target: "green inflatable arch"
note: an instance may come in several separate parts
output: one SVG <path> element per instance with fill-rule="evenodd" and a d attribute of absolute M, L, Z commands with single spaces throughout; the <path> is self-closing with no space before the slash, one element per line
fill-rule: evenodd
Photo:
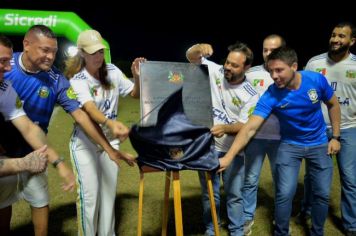
<path fill-rule="evenodd" d="M 76 14 L 72 12 L 39 11 L 33 10 L 2 9 L 0 9 L 0 33 L 5 34 L 10 34 L 23 35 L 26 33 L 30 26 L 37 24 L 41 24 L 45 25 L 49 27 L 55 32 L 57 36 L 62 36 L 75 43 L 80 32 L 87 29 L 91 29 L 91 27 L 86 23 Z M 104 40 L 104 44 L 108 48 L 105 51 L 105 58 L 106 62 L 111 62 L 110 52 L 110 48 L 108 42 Z"/>

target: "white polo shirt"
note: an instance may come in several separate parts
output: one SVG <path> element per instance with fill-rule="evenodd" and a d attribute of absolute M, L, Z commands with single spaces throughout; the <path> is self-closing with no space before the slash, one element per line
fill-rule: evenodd
<path fill-rule="evenodd" d="M 263 95 L 270 85 L 272 85 L 274 82 L 269 73 L 262 64 L 261 66 L 256 66 L 249 69 L 246 73 L 246 78 L 252 85 L 259 94 L 261 98 L 262 94 Z M 278 118 L 272 113 L 266 120 L 260 128 L 254 137 L 256 139 L 279 140 L 280 140 L 280 126 Z"/>
<path fill-rule="evenodd" d="M 213 111 L 214 125 L 223 124 L 232 124 L 237 122 L 246 123 L 253 111 L 259 98 L 258 94 L 249 82 L 245 80 L 241 83 L 237 85 L 233 85 L 227 82 L 224 76 L 223 67 L 205 59 L 202 64 L 208 64 L 209 73 L 211 84 L 212 99 Z M 215 150 L 222 152 L 227 152 L 231 146 L 234 140 L 236 135 L 225 135 L 220 138 L 215 138 Z"/>
<path fill-rule="evenodd" d="M 107 64 L 107 68 L 108 74 L 107 79 L 111 85 L 109 89 L 104 89 L 99 80 L 95 79 L 85 68 L 74 76 L 70 81 L 70 83 L 76 95 L 78 100 L 82 106 L 89 101 L 93 101 L 99 110 L 109 119 L 116 120 L 118 113 L 119 96 L 126 96 L 133 90 L 134 86 L 133 82 L 126 77 L 119 68 L 112 64 Z M 102 127 L 103 131 L 106 136 L 111 142 L 111 144 L 116 144 L 120 141 L 112 136 L 110 131 L 106 127 Z M 78 132 L 78 137 L 81 137 L 84 141 L 86 134 L 79 125 L 76 125 L 76 129 Z"/>
<path fill-rule="evenodd" d="M 22 107 L 22 102 L 13 88 L 10 81 L 6 80 L 3 80 L 0 84 L 0 113 L 4 116 L 5 120 L 12 120 L 16 118 L 21 116 L 26 115 Z"/>
<path fill-rule="evenodd" d="M 333 89 L 338 99 L 340 105 L 341 111 L 341 129 L 351 128 L 356 127 L 356 55 L 350 53 L 350 55 L 345 59 L 341 61 L 336 63 L 329 58 L 327 53 L 323 53 L 310 59 L 306 65 L 305 70 L 309 70 L 318 72 L 324 75 Z M 325 105 L 323 105 L 323 115 L 326 122 L 328 128 L 331 128 L 330 122 L 327 110 Z"/>

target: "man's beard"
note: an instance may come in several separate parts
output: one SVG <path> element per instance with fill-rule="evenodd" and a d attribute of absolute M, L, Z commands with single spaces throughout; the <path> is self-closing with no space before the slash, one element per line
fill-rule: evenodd
<path fill-rule="evenodd" d="M 349 45 L 343 45 L 341 46 L 337 49 L 333 49 L 331 44 L 330 46 L 329 44 L 329 49 L 328 54 L 331 55 L 338 55 L 343 54 L 349 50 Z"/>
<path fill-rule="evenodd" d="M 225 80 L 229 82 L 231 82 L 235 80 L 234 76 L 228 77 L 224 76 Z"/>
<path fill-rule="evenodd" d="M 241 79 L 237 76 L 233 76 L 229 78 L 225 77 L 226 81 L 231 84 L 232 83 L 234 83 L 240 80 Z"/>
<path fill-rule="evenodd" d="M 231 83 L 239 81 L 242 77 L 243 78 L 245 77 L 240 74 L 234 74 L 230 72 L 231 76 L 229 77 L 227 77 L 224 73 L 224 77 L 227 82 Z"/>

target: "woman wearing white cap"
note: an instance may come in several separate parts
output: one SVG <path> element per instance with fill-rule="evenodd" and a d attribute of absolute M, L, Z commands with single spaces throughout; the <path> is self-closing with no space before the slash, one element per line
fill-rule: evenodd
<path fill-rule="evenodd" d="M 98 123 L 113 147 L 119 149 L 119 143 L 123 141 L 127 138 L 129 130 L 126 126 L 117 120 L 119 96 L 125 96 L 129 94 L 133 97 L 138 98 L 140 89 L 139 86 L 139 73 L 138 64 L 146 59 L 140 58 L 135 59 L 132 65 L 132 71 L 134 79 L 134 83 L 125 76 L 115 65 L 105 63 L 104 56 L 104 50 L 106 47 L 102 42 L 102 38 L 98 31 L 92 30 L 87 30 L 80 33 L 77 42 L 77 46 L 79 50 L 78 54 L 66 61 L 66 68 L 64 74 L 70 79 L 70 83 L 78 100 L 81 104 L 83 109 L 88 113 L 92 120 Z M 116 194 L 118 167 L 108 156 L 106 152 L 101 149 L 94 143 L 90 139 L 80 127 L 76 125 L 75 126 L 70 143 L 70 149 L 74 171 L 77 177 L 78 193 L 77 203 L 78 231 L 79 235 L 115 235 L 114 225 L 115 221 L 114 205 Z M 128 164 L 133 165 L 133 162 L 127 161 Z"/>

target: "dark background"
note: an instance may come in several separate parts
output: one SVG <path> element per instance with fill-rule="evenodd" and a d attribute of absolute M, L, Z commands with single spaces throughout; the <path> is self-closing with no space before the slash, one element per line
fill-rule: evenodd
<path fill-rule="evenodd" d="M 127 2 L 117 1 L 114 5 L 126 5 L 121 7 L 115 7 L 106 0 L 81 1 L 77 0 L 68 1 L 64 0 L 29 1 L 0 0 L 0 8 L 63 11 L 72 11 L 76 13 L 93 28 L 99 31 L 110 45 L 112 60 L 115 63 L 126 61 L 132 61 L 135 57 L 144 56 L 149 60 L 166 61 L 178 61 L 185 62 L 185 50 L 193 44 L 205 42 L 214 45 L 214 55 L 211 59 L 222 64 L 227 53 L 227 46 L 238 40 L 247 43 L 255 53 L 254 65 L 262 64 L 262 39 L 269 34 L 274 33 L 282 35 L 286 40 L 288 45 L 298 52 L 300 69 L 304 66 L 310 57 L 325 52 L 328 46 L 328 42 L 333 26 L 341 21 L 350 21 L 355 24 L 353 8 L 351 2 L 343 1 L 335 1 L 326 6 L 320 2 L 304 1 L 286 1 L 282 2 L 268 1 L 233 1 L 229 2 L 209 0 L 204 2 L 164 1 L 166 4 L 150 1 L 140 2 L 131 0 Z M 15 43 L 15 51 L 22 49 L 21 43 L 22 36 L 10 36 Z M 60 46 L 64 44 L 65 40 L 59 39 Z M 57 59 L 62 59 L 60 51 Z M 307 6 L 314 5 L 313 9 Z"/>

